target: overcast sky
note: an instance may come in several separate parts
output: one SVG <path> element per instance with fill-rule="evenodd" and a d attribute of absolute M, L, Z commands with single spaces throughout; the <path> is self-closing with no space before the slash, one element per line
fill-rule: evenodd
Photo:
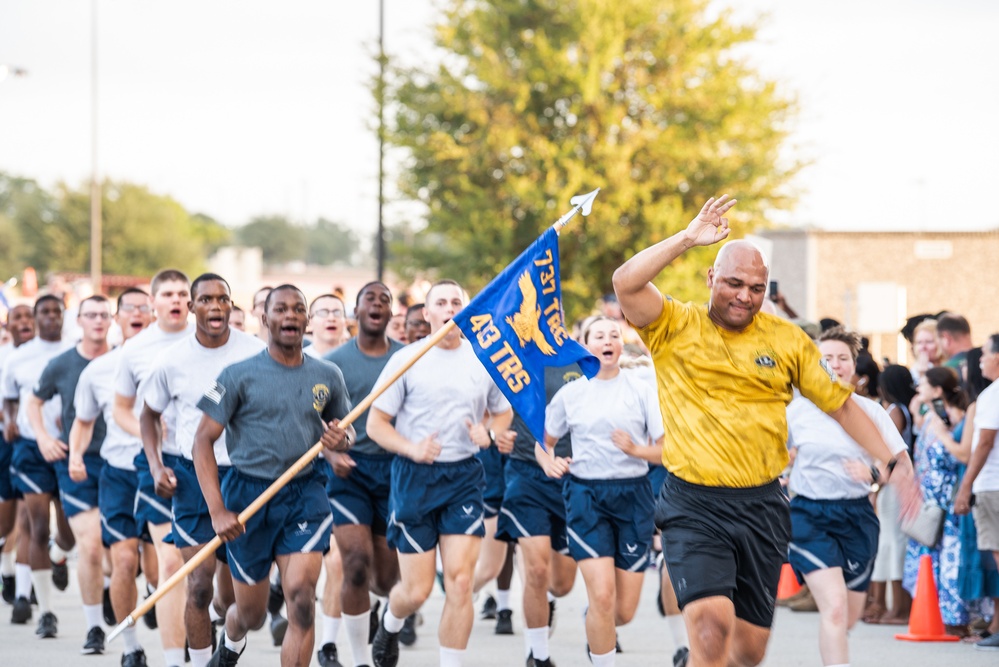
<path fill-rule="evenodd" d="M 377 158 L 374 105 L 365 87 L 378 32 L 378 2 L 337 0 L 244 1 L 198 0 L 98 0 L 99 44 L 99 162 L 101 174 L 148 185 L 153 191 L 172 195 L 190 211 L 206 213 L 229 225 L 243 224 L 254 215 L 276 213 L 305 221 L 321 216 L 347 223 L 368 237 L 376 226 Z M 782 220 L 829 229 L 986 229 L 999 227 L 991 197 L 997 176 L 999 85 L 999 3 L 987 0 L 726 0 L 742 16 L 770 14 L 749 56 L 766 75 L 777 79 L 800 100 L 801 113 L 788 151 L 812 164 L 795 183 L 802 193 L 800 206 Z M 90 2 L 83 0 L 3 0 L 0 4 L 0 63 L 24 67 L 30 75 L 0 82 L 0 170 L 36 179 L 47 187 L 62 179 L 80 185 L 90 174 Z M 427 58 L 432 0 L 386 0 L 386 50 L 412 62 Z"/>

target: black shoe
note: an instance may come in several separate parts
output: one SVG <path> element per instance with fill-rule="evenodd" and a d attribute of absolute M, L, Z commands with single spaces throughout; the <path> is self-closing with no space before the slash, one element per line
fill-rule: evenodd
<path fill-rule="evenodd" d="M 269 613 L 273 616 L 279 613 L 284 602 L 283 592 L 280 584 L 275 583 L 271 583 L 269 587 L 269 592 L 267 608 Z"/>
<path fill-rule="evenodd" d="M 393 633 L 388 632 L 384 627 L 384 617 L 379 624 L 379 627 L 372 644 L 372 654 L 374 667 L 396 667 L 399 659 L 399 632 Z"/>
<path fill-rule="evenodd" d="M 238 653 L 227 648 L 224 641 L 224 632 L 223 637 L 208 663 L 208 667 L 235 667 L 243 651 Z"/>
<path fill-rule="evenodd" d="M 65 558 L 61 563 L 52 562 L 52 566 L 51 573 L 53 585 L 60 591 L 64 591 L 67 589 L 69 582 L 68 566 Z"/>
<path fill-rule="evenodd" d="M 338 652 L 335 643 L 325 643 L 317 653 L 318 662 L 321 667 L 343 667 L 342 663 L 338 660 Z"/>
<path fill-rule="evenodd" d="M 274 646 L 281 646 L 283 642 L 288 626 L 288 620 L 278 613 L 272 615 L 270 626 L 270 631 Z"/>
<path fill-rule="evenodd" d="M 514 634 L 512 622 L 512 610 L 506 609 L 498 611 L 495 629 L 495 634 L 500 635 L 510 635 Z"/>
<path fill-rule="evenodd" d="M 556 623 L 556 604 L 555 600 L 550 600 L 548 603 L 549 608 L 548 625 L 548 632 L 550 638 L 554 631 Z"/>
<path fill-rule="evenodd" d="M 117 621 L 111 600 L 109 588 L 103 588 L 103 619 L 106 625 L 113 627 L 117 625 Z"/>
<path fill-rule="evenodd" d="M 13 604 L 15 597 L 16 582 L 14 576 L 2 576 L 2 598 L 5 603 L 9 604 Z"/>
<path fill-rule="evenodd" d="M 147 663 L 144 651 L 145 650 L 139 649 L 138 650 L 128 653 L 122 655 L 121 662 L 121 667 L 147 667 Z"/>
<path fill-rule="evenodd" d="M 532 652 L 528 657 L 526 661 L 526 667 L 555 667 L 554 663 L 549 659 L 539 660 L 534 657 Z"/>
<path fill-rule="evenodd" d="M 619 653 L 617 654 L 623 653 L 623 649 L 622 649 L 617 635 L 615 635 L 615 653 Z"/>
<path fill-rule="evenodd" d="M 31 604 L 28 599 L 22 596 L 17 598 L 13 604 L 13 607 L 11 619 L 11 624 L 26 624 L 32 617 L 32 611 Z"/>
<path fill-rule="evenodd" d="M 484 601 L 481 612 L 481 618 L 485 620 L 493 620 L 497 618 L 497 603 L 495 599 L 492 595 L 488 595 Z"/>
<path fill-rule="evenodd" d="M 88 632 L 86 641 L 81 651 L 82 655 L 98 655 L 103 653 L 105 648 L 105 632 L 98 626 L 92 626 Z"/>
<path fill-rule="evenodd" d="M 381 602 L 377 598 L 374 603 L 370 608 L 369 621 L 369 629 L 368 644 L 372 643 L 378 627 L 378 613 Z"/>
<path fill-rule="evenodd" d="M 55 638 L 57 634 L 57 617 L 51 612 L 46 612 L 41 615 L 35 634 L 44 639 L 51 638 Z"/>
<path fill-rule="evenodd" d="M 143 620 L 147 628 L 151 630 L 156 630 L 158 627 L 158 623 L 156 613 L 156 608 L 154 604 L 145 615 L 142 616 Z M 146 596 L 148 599 L 149 595 Z"/>
<path fill-rule="evenodd" d="M 673 667 L 686 667 L 689 657 L 689 647 L 680 647 L 674 654 L 672 661 Z"/>
<path fill-rule="evenodd" d="M 403 627 L 399 634 L 399 642 L 403 645 L 407 646 L 412 646 L 416 643 L 417 637 L 416 628 L 418 624 L 418 612 L 415 612 L 405 619 Z"/>

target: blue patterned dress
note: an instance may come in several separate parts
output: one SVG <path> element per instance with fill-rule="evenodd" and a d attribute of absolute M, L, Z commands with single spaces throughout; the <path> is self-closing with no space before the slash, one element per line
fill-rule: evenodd
<path fill-rule="evenodd" d="M 940 610 L 945 625 L 960 626 L 968 624 L 971 619 L 972 604 L 960 598 L 958 575 L 961 558 L 961 532 L 957 516 L 952 513 L 955 490 L 959 482 L 962 465 L 928 429 L 924 428 L 919 434 L 915 447 L 915 466 L 925 501 L 938 505 L 946 510 L 943 535 L 939 544 L 934 548 L 926 547 L 913 540 L 908 540 L 903 577 L 903 586 L 911 594 L 915 593 L 920 557 L 925 554 L 931 555 L 938 593 Z M 954 440 L 960 440 L 964 424 L 963 419 L 953 430 Z"/>

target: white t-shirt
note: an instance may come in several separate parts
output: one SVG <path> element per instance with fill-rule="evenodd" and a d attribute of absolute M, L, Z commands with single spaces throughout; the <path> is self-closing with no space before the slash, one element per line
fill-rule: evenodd
<path fill-rule="evenodd" d="M 93 360 L 83 371 L 79 379 L 74 399 L 77 419 L 88 421 L 96 420 L 98 416 L 103 415 L 106 427 L 106 434 L 100 450 L 101 457 L 109 464 L 116 468 L 130 471 L 135 470 L 134 458 L 142 448 L 141 440 L 125 432 L 113 418 L 115 376 L 122 348 L 117 348 Z M 141 403 L 137 401 L 134 409 L 137 419 L 141 410 Z"/>
<path fill-rule="evenodd" d="M 437 346 L 433 347 L 373 403 L 374 407 L 395 418 L 395 429 L 414 443 L 436 432 L 442 449 L 436 460 L 442 462 L 459 461 L 475 455 L 480 449 L 470 438 L 466 421 L 480 422 L 487 411 L 493 414 L 502 413 L 511 406 L 476 357 L 469 343 L 463 339 L 460 346 L 453 350 L 445 350 Z M 395 353 L 386 364 L 375 385 L 379 387 L 420 350 L 421 346 L 410 345 Z"/>
<path fill-rule="evenodd" d="M 979 442 L 981 430 L 999 430 L 999 381 L 995 381 L 978 395 L 974 424 L 974 430 L 972 444 L 972 453 L 977 447 Z M 999 491 L 999 442 L 995 442 L 993 447 L 981 470 L 974 481 L 972 487 L 973 493 Z"/>
<path fill-rule="evenodd" d="M 234 329 L 230 329 L 230 336 L 225 344 L 217 348 L 208 348 L 200 344 L 194 334 L 165 349 L 152 369 L 140 393 L 144 403 L 157 412 L 162 413 L 172 404 L 176 412 L 174 443 L 184 458 L 193 460 L 193 440 L 204 413 L 196 405 L 225 367 L 248 358 L 262 351 L 267 346 L 262 340 Z M 231 465 L 223 433 L 213 445 L 217 464 L 227 466 Z"/>
<path fill-rule="evenodd" d="M 127 398 L 136 397 L 140 415 L 142 405 L 140 391 L 142 383 L 146 381 L 161 352 L 168 347 L 194 332 L 194 324 L 189 324 L 183 331 L 170 333 L 165 331 L 154 323 L 132 338 L 122 349 L 115 382 L 115 393 Z M 170 407 L 162 414 L 166 424 L 166 432 L 162 448 L 163 453 L 179 455 L 180 451 L 174 443 L 173 437 L 176 429 L 174 408 Z"/>
<path fill-rule="evenodd" d="M 874 461 L 867 452 L 849 436 L 837 422 L 807 399 L 798 394 L 787 407 L 789 446 L 798 448 L 789 482 L 789 488 L 794 493 L 811 499 L 824 500 L 852 499 L 864 497 L 870 492 L 870 482 L 853 480 L 843 464 L 846 459 L 860 459 L 870 466 Z M 870 417 L 886 442 L 893 456 L 908 450 L 907 446 L 887 412 L 875 401 L 852 394 L 851 399 Z"/>
<path fill-rule="evenodd" d="M 644 477 L 649 470 L 647 461 L 624 453 L 610 440 L 613 430 L 620 429 L 629 434 L 633 442 L 640 446 L 655 446 L 656 441 L 664 435 L 664 426 L 655 389 L 640 374 L 622 371 L 614 378 L 607 380 L 581 378 L 562 387 L 554 396 L 546 409 L 545 430 L 547 434 L 559 438 L 569 431 L 572 437 L 572 458 L 569 472 L 574 476 L 585 479 L 622 479 Z"/>
<path fill-rule="evenodd" d="M 28 398 L 33 397 L 33 390 L 41 375 L 50 360 L 72 346 L 72 343 L 60 341 L 46 341 L 36 337 L 12 351 L 5 361 L 2 373 L 2 397 L 7 400 L 20 400 L 17 417 L 17 425 L 22 438 L 36 440 L 36 434 L 29 421 L 27 413 Z M 59 437 L 58 421 L 61 416 L 61 397 L 57 396 L 43 404 L 42 415 L 47 432 L 54 437 Z"/>

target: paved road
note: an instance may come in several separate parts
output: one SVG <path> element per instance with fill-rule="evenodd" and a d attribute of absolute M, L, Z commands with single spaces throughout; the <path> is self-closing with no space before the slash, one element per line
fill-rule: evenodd
<path fill-rule="evenodd" d="M 0 606 L 0 664 L 4 667 L 63 667 L 79 665 L 86 667 L 108 667 L 120 664 L 120 639 L 102 656 L 81 656 L 79 650 L 84 640 L 85 630 L 74 581 L 68 592 L 55 594 L 60 633 L 56 639 L 40 640 L 34 636 L 34 620 L 27 626 L 14 626 L 9 623 L 9 605 Z M 995 667 L 999 662 L 999 653 L 975 650 L 971 645 L 956 643 L 915 643 L 896 641 L 893 635 L 900 629 L 860 624 L 852 633 L 851 646 L 854 666 L 891 664 L 896 667 L 935 667 L 942 664 L 958 664 L 964 667 Z M 618 632 L 623 650 L 617 664 L 623 667 L 644 667 L 670 664 L 673 647 L 665 623 L 655 610 L 656 578 L 650 570 L 636 620 Z M 768 667 L 818 666 L 816 615 L 779 609 L 768 655 L 764 664 Z M 493 621 L 476 620 L 466 664 L 472 667 L 518 667 L 524 664 L 524 647 L 520 612 L 514 612 L 516 636 L 498 636 L 493 633 Z M 559 602 L 556 632 L 552 639 L 552 658 L 562 667 L 589 665 L 585 657 L 582 612 L 586 600 L 581 577 L 573 592 Z M 403 650 L 400 667 L 429 667 L 437 664 L 436 629 L 444 597 L 436 589 L 423 611 L 425 622 L 419 629 L 420 637 L 415 647 Z M 269 635 L 264 631 L 250 634 L 248 648 L 239 664 L 244 667 L 275 666 L 279 664 L 278 648 L 272 646 Z M 138 633 L 153 666 L 164 665 L 157 635 L 140 622 Z M 515 596 L 514 609 L 520 606 Z M 348 651 L 344 644 L 341 655 Z"/>

